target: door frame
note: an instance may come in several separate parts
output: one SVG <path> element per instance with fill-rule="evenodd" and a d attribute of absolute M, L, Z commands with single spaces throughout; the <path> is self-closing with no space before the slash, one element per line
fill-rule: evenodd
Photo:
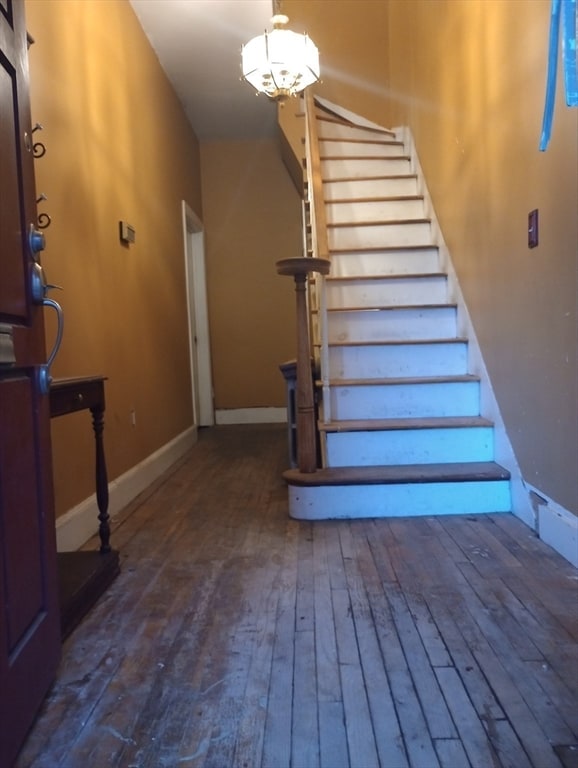
<path fill-rule="evenodd" d="M 215 423 L 214 413 L 210 344 L 205 262 L 204 228 L 202 222 L 187 203 L 182 200 L 182 221 L 186 282 L 191 390 L 193 409 L 193 418 L 195 426 L 211 426 Z"/>

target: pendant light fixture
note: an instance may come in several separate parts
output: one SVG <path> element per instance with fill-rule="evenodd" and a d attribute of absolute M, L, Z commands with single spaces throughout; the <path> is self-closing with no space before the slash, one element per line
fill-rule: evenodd
<path fill-rule="evenodd" d="M 273 100 L 281 102 L 305 89 L 319 79 L 319 56 L 318 49 L 307 34 L 298 34 L 286 28 L 288 17 L 276 11 L 272 19 L 273 30 L 250 40 L 242 49 L 242 78 L 251 84 L 258 93 L 264 93 Z"/>

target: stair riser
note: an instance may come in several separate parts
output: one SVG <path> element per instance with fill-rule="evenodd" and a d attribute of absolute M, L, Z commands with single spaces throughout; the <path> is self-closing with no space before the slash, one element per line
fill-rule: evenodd
<path fill-rule="evenodd" d="M 435 272 L 439 270 L 439 258 L 437 248 L 433 247 L 428 249 L 414 250 L 389 250 L 381 252 L 357 253 L 335 253 L 331 255 L 331 276 L 340 276 L 408 274 Z"/>
<path fill-rule="evenodd" d="M 396 140 L 395 136 L 390 133 L 380 133 L 373 130 L 325 121 L 318 121 L 317 126 L 319 139 L 328 138 L 361 139 L 391 141 Z"/>
<path fill-rule="evenodd" d="M 378 157 L 383 158 L 405 156 L 406 154 L 403 144 L 391 143 L 377 143 L 372 138 L 371 143 L 366 142 L 352 141 L 341 142 L 319 140 L 319 152 L 321 157 Z"/>
<path fill-rule="evenodd" d="M 327 307 L 332 308 L 365 307 L 434 304 L 444 304 L 448 299 L 447 280 L 445 276 L 432 277 L 398 278 L 392 279 L 385 278 L 342 283 L 326 282 Z"/>
<path fill-rule="evenodd" d="M 343 312 L 335 311 L 328 313 L 328 343 L 380 341 L 427 340 L 438 338 L 455 338 L 457 328 L 455 307 L 444 307 L 413 309 L 367 310 Z"/>
<path fill-rule="evenodd" d="M 493 460 L 493 429 L 489 427 L 417 429 L 356 432 L 326 433 L 327 460 L 327 467 L 395 465 L 472 462 Z"/>
<path fill-rule="evenodd" d="M 453 514 L 467 515 L 510 511 L 511 505 L 509 480 L 489 481 L 393 484 L 308 487 L 289 486 L 289 513 L 292 518 L 306 520 L 433 516 Z"/>
<path fill-rule="evenodd" d="M 460 343 L 378 346 L 329 347 L 329 369 L 331 378 L 362 379 L 452 375 L 461 375 L 467 373 L 467 345 L 464 341 Z"/>
<path fill-rule="evenodd" d="M 382 159 L 359 158 L 321 160 L 321 175 L 323 180 L 331 179 L 369 177 L 370 178 L 393 175 L 404 175 L 410 173 L 410 164 L 407 158 L 402 157 L 398 158 Z"/>
<path fill-rule="evenodd" d="M 425 217 L 425 208 L 423 199 L 416 198 L 409 200 L 388 200 L 330 203 L 326 203 L 326 219 L 329 224 L 346 223 L 358 223 L 380 221 L 394 221 L 402 219 L 421 218 Z"/>
<path fill-rule="evenodd" d="M 388 247 L 432 244 L 431 235 L 431 226 L 429 222 L 419 223 L 409 223 L 363 226 L 346 226 L 334 228 L 328 227 L 328 238 L 329 248 L 340 250 L 346 249 Z"/>
<path fill-rule="evenodd" d="M 377 179 L 372 178 L 364 179 L 348 179 L 340 181 L 324 181 L 323 187 L 325 200 L 354 199 L 373 197 L 388 197 L 414 195 L 418 194 L 417 179 L 411 176 L 385 179 L 381 178 Z"/>
<path fill-rule="evenodd" d="M 479 416 L 479 383 L 475 381 L 466 382 L 448 382 L 436 383 L 342 386 L 332 386 L 330 392 L 332 418 L 336 420 L 359 419 L 416 418 L 454 416 Z"/>

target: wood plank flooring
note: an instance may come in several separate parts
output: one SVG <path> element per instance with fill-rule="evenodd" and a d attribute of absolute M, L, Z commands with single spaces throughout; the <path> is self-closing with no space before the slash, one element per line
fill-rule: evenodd
<path fill-rule="evenodd" d="M 113 544 L 121 553 L 122 574 L 65 643 L 59 674 L 18 761 L 18 768 L 352 768 L 576 768 L 578 764 L 578 572 L 511 515 L 346 521 L 300 522 L 287 518 L 287 492 L 280 474 L 287 466 L 286 430 L 281 425 L 218 427 L 204 430 L 190 454 L 126 510 L 113 529 Z"/>

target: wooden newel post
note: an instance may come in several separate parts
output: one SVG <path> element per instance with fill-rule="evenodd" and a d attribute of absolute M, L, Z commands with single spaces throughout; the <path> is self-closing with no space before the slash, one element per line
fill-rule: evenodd
<path fill-rule="evenodd" d="M 316 432 L 313 387 L 311 372 L 306 288 L 308 272 L 317 272 L 328 275 L 330 264 L 329 260 L 310 257 L 301 257 L 281 260 L 276 263 L 278 274 L 294 276 L 296 296 L 297 346 L 296 426 L 297 430 L 297 461 L 299 472 L 312 473 L 317 470 Z"/>

